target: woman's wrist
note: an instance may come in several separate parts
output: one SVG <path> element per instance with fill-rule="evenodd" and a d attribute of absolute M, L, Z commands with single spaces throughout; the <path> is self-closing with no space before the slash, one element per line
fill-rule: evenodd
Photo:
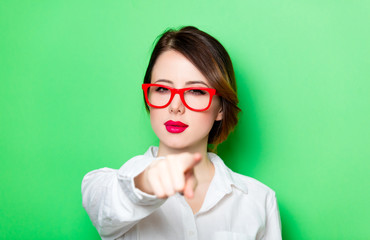
<path fill-rule="evenodd" d="M 145 193 L 153 195 L 154 193 L 150 186 L 149 181 L 148 183 L 146 175 L 147 173 L 147 169 L 144 170 L 144 171 L 139 174 L 139 175 L 134 178 L 134 181 L 135 187 Z"/>

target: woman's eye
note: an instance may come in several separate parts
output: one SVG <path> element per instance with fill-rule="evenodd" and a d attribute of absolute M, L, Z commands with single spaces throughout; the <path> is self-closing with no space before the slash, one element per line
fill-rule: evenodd
<path fill-rule="evenodd" d="M 206 93 L 206 91 L 198 89 L 193 89 L 189 91 L 191 94 L 196 95 L 205 95 Z"/>
<path fill-rule="evenodd" d="M 169 91 L 169 89 L 162 87 L 158 87 L 156 90 L 156 92 L 165 92 Z"/>

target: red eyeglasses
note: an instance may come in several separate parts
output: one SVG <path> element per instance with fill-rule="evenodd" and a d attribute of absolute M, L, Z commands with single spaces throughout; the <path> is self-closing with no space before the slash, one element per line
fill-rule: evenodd
<path fill-rule="evenodd" d="M 209 88 L 195 87 L 178 89 L 169 87 L 164 85 L 156 84 L 142 84 L 142 88 L 144 92 L 145 98 L 148 105 L 155 108 L 164 108 L 168 106 L 174 98 L 175 94 L 179 94 L 181 100 L 184 105 L 189 109 L 193 111 L 203 111 L 207 110 L 210 106 L 214 95 L 219 95 L 216 93 L 216 89 Z"/>

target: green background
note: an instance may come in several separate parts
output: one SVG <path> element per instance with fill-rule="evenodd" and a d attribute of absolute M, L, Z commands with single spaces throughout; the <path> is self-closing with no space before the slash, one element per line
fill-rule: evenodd
<path fill-rule="evenodd" d="M 80 188 L 82 177 L 89 171 L 103 167 L 119 168 L 127 159 L 145 152 L 149 145 L 156 145 L 157 141 L 144 108 L 140 86 L 155 38 L 167 28 L 194 25 L 214 36 L 224 44 L 234 63 L 242 112 L 236 131 L 219 148 L 219 154 L 233 170 L 258 179 L 276 191 L 281 214 L 284 239 L 370 239 L 369 223 L 370 121 L 370 2 L 337 0 L 305 1 L 290 0 L 272 1 L 243 0 L 235 1 L 93 1 L 89 0 L 21 1 L 1 0 L 0 8 L 0 239 L 100 239 L 82 206 Z"/>

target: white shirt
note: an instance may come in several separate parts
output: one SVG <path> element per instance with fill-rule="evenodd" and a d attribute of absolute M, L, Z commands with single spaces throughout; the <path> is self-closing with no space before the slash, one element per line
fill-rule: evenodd
<path fill-rule="evenodd" d="M 157 157 L 158 147 L 151 147 L 144 155 L 136 156 L 125 163 L 119 170 L 104 168 L 89 172 L 82 181 L 82 191 L 83 205 L 102 239 L 130 239 L 160 240 L 164 239 L 175 240 L 194 240 L 198 239 L 217 240 L 259 239 L 270 240 L 281 239 L 281 225 L 275 192 L 263 184 L 252 178 L 235 173 L 229 169 L 215 153 L 207 153 L 215 168 L 215 174 L 211 182 L 202 206 L 195 215 L 183 196 L 177 194 L 166 199 L 159 199 L 152 195 L 147 194 L 134 187 L 134 178 L 140 173 Z"/>

